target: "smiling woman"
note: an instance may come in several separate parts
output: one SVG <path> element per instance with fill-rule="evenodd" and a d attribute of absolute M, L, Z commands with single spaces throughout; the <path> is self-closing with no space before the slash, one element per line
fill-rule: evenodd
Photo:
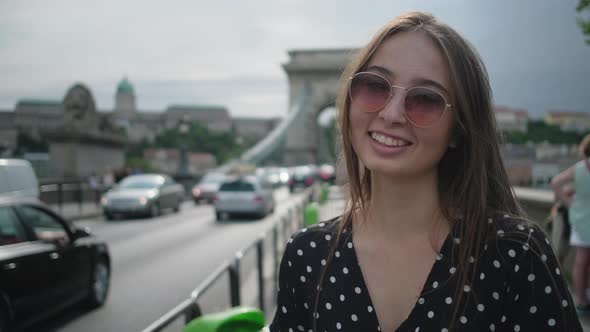
<path fill-rule="evenodd" d="M 342 216 L 299 231 L 289 241 L 280 267 L 278 305 L 270 331 L 582 331 L 571 298 L 552 250 L 542 230 L 525 219 L 510 187 L 501 159 L 492 108 L 491 94 L 486 69 L 472 46 L 453 29 L 428 14 L 413 12 L 399 17 L 384 26 L 343 73 L 337 106 L 344 160 L 348 173 L 349 203 Z"/>

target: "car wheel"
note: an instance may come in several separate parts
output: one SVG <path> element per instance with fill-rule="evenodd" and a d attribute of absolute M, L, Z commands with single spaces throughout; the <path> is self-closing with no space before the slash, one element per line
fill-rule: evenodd
<path fill-rule="evenodd" d="M 88 305 L 92 308 L 96 308 L 102 306 L 105 302 L 108 294 L 110 282 L 110 269 L 106 259 L 100 258 L 95 265 L 90 286 L 89 284 L 90 291 L 87 300 Z"/>
<path fill-rule="evenodd" d="M 150 208 L 150 217 L 154 218 L 160 215 L 160 208 L 158 203 L 153 203 Z"/>
<path fill-rule="evenodd" d="M 176 204 L 174 208 L 173 209 L 174 212 L 177 213 L 180 211 L 181 201 L 180 199 L 179 199 Z"/>
<path fill-rule="evenodd" d="M 221 212 L 216 211 L 215 213 L 216 217 L 216 221 L 223 221 L 224 214 Z"/>
<path fill-rule="evenodd" d="M 105 219 L 111 221 L 109 220 L 113 220 L 114 218 L 114 216 L 110 213 L 106 213 L 105 211 L 104 215 Z"/>

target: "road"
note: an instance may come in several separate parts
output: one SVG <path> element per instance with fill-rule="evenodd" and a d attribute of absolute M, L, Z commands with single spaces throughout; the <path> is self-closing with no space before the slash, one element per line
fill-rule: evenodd
<path fill-rule="evenodd" d="M 278 215 L 285 212 L 296 199 L 295 195 L 290 195 L 286 189 L 280 189 L 274 192 L 277 203 L 276 213 L 261 220 L 230 220 L 220 223 L 215 222 L 214 210 L 211 206 L 205 205 L 196 206 L 193 202 L 185 202 L 179 213 L 168 212 L 156 219 L 144 219 L 122 220 L 107 222 L 102 217 L 77 221 L 75 225 L 91 227 L 93 233 L 105 240 L 109 245 L 112 261 L 111 287 L 107 303 L 100 309 L 89 311 L 75 307 L 52 319 L 30 329 L 32 331 L 88 332 L 97 331 L 140 331 L 157 318 L 187 297 L 193 289 L 225 260 L 232 258 L 236 252 L 251 243 L 272 225 Z M 216 306 L 229 303 L 229 293 L 222 290 L 228 284 L 224 282 L 215 293 L 212 303 Z"/>

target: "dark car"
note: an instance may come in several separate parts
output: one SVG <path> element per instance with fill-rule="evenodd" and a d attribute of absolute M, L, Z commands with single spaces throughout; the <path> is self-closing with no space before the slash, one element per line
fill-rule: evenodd
<path fill-rule="evenodd" d="M 336 180 L 336 170 L 334 166 L 328 164 L 324 164 L 319 167 L 318 171 L 320 180 L 325 183 L 334 184 Z"/>
<path fill-rule="evenodd" d="M 208 173 L 192 188 L 191 192 L 193 199 L 196 204 L 203 202 L 212 203 L 215 196 L 222 182 L 225 180 L 226 176 L 222 173 L 215 173 L 211 172 L 213 173 Z"/>
<path fill-rule="evenodd" d="M 289 185 L 290 192 L 294 192 L 296 188 L 305 188 L 309 187 L 313 185 L 316 179 L 316 174 L 314 168 L 310 166 L 299 166 L 294 168 L 288 183 Z"/>
<path fill-rule="evenodd" d="M 102 205 L 104 214 L 107 219 L 113 219 L 115 215 L 145 215 L 153 217 L 160 215 L 162 209 L 172 208 L 177 213 L 179 210 L 185 194 L 184 188 L 167 175 L 155 174 L 139 174 L 129 176 L 125 178 L 114 188 L 106 193 L 102 198 Z"/>
<path fill-rule="evenodd" d="M 35 198 L 19 197 L 0 197 L 0 331 L 24 328 L 61 310 L 68 306 L 82 301 L 90 307 L 97 307 L 104 304 L 109 290 L 111 262 L 107 245 L 90 234 L 89 230 L 74 227 Z"/>

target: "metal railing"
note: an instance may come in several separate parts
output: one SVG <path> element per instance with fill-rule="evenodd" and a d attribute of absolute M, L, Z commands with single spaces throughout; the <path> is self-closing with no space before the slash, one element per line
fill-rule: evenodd
<path fill-rule="evenodd" d="M 229 274 L 230 305 L 234 307 L 242 304 L 241 294 L 240 290 L 242 285 L 240 275 L 242 258 L 248 253 L 255 250 L 256 254 L 256 266 L 258 290 L 258 306 L 264 312 L 266 304 L 265 293 L 266 287 L 264 271 L 266 255 L 263 241 L 272 235 L 272 257 L 273 273 L 272 280 L 274 289 L 277 289 L 278 273 L 280 258 L 286 244 L 286 239 L 297 229 L 303 225 L 303 212 L 304 206 L 312 197 L 312 190 L 307 190 L 304 194 L 298 197 L 298 201 L 282 215 L 277 216 L 278 219 L 269 230 L 264 233 L 255 241 L 236 253 L 234 257 L 221 265 L 195 289 L 191 293 L 190 297 L 184 300 L 143 330 L 143 332 L 152 332 L 161 331 L 183 316 L 185 324 L 202 315 L 202 309 L 199 301 L 205 293 L 220 281 L 225 274 Z M 273 299 L 276 303 L 276 291 Z M 279 240 L 281 234 L 284 241 Z"/>
<path fill-rule="evenodd" d="M 86 216 L 90 214 L 96 214 L 100 213 L 100 198 L 104 190 L 100 188 L 91 188 L 88 183 L 81 181 L 69 181 L 65 182 L 47 183 L 39 185 L 39 196 L 40 200 L 47 204 L 67 219 L 74 219 Z"/>
<path fill-rule="evenodd" d="M 184 325 L 203 314 L 199 301 L 206 292 L 222 279 L 224 275 L 229 274 L 230 303 L 232 307 L 242 305 L 242 300 L 240 291 L 241 285 L 240 273 L 241 262 L 244 256 L 251 251 L 256 250 L 256 266 L 258 290 L 257 298 L 259 308 L 264 311 L 267 304 L 265 294 L 267 285 L 264 279 L 264 264 L 265 258 L 264 241 L 270 234 L 272 238 L 273 289 L 277 289 L 278 275 L 278 269 L 280 262 L 280 256 L 287 241 L 279 241 L 279 235 L 283 235 L 283 239 L 287 239 L 294 230 L 302 226 L 304 204 L 311 200 L 312 192 L 308 191 L 294 207 L 289 209 L 287 214 L 276 217 L 280 219 L 271 228 L 255 241 L 236 253 L 234 257 L 221 265 L 194 290 L 191 295 L 146 328 L 141 332 L 152 332 L 161 331 L 184 315 Z M 546 190 L 533 190 L 525 188 L 515 188 L 516 194 L 528 213 L 541 216 L 547 214 L 553 200 L 550 192 Z M 276 291 L 273 299 L 276 303 Z"/>

